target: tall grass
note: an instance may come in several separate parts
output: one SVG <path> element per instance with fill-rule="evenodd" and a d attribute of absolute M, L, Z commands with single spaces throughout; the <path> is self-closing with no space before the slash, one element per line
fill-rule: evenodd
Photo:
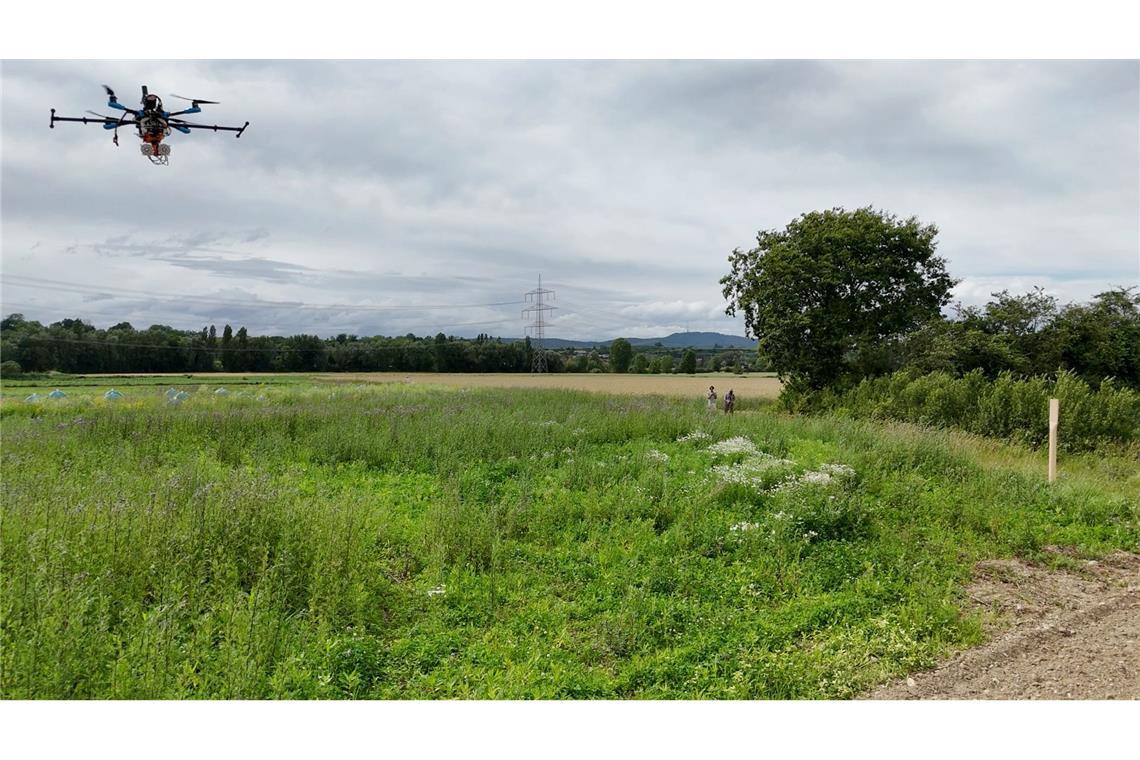
<path fill-rule="evenodd" d="M 938 655 L 979 640 L 980 621 L 962 613 L 961 592 L 974 560 L 1018 553 L 1035 556 L 1049 543 L 1072 545 L 1087 556 L 1138 544 L 1137 483 L 1120 479 L 1129 462 L 1111 457 L 1071 458 L 1052 489 L 1028 469 L 1035 455 L 1021 448 L 854 420 L 785 417 L 768 413 L 708 416 L 701 401 L 602 397 L 575 392 L 310 385 L 216 398 L 206 387 L 177 407 L 158 394 L 128 404 L 71 398 L 48 404 L 4 403 L 0 617 L 0 693 L 5 698 L 235 698 L 848 697 L 894 674 L 929 665 Z M 711 452 L 708 444 L 742 435 L 777 464 L 755 485 L 724 482 L 717 472 L 746 471 L 761 454 Z M 854 475 L 816 483 L 808 476 L 827 464 L 848 464 Z"/>

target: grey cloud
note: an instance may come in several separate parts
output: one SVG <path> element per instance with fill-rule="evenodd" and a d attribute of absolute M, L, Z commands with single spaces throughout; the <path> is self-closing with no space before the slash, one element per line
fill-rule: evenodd
<path fill-rule="evenodd" d="M 261 258 L 244 258 L 236 259 L 217 256 L 208 256 L 183 254 L 174 256 L 153 256 L 154 260 L 167 262 L 179 267 L 200 270 L 223 277 L 232 277 L 265 281 L 298 282 L 303 280 L 309 268 Z"/>

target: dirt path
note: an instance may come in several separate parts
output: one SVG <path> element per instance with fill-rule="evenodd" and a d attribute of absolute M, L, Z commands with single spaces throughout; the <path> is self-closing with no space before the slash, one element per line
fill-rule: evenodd
<path fill-rule="evenodd" d="M 1085 562 L 1074 571 L 1051 571 L 1016 560 L 989 561 L 978 564 L 978 579 L 969 591 L 974 604 L 991 613 L 990 633 L 999 632 L 989 644 L 959 654 L 932 671 L 879 687 L 868 696 L 873 699 L 1140 699 L 1140 556 L 1119 551 L 1099 562 Z"/>

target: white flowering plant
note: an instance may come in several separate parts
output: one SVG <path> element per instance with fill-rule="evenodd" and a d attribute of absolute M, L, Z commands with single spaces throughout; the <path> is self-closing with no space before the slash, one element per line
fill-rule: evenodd
<path fill-rule="evenodd" d="M 714 465 L 711 469 L 714 478 L 723 485 L 742 487 L 757 492 L 763 492 L 782 480 L 794 463 L 788 460 L 760 454 L 735 463 Z"/>
<path fill-rule="evenodd" d="M 743 454 L 752 455 L 756 455 L 761 453 L 754 443 L 746 437 L 741 436 L 737 436 L 732 438 L 722 440 L 708 447 L 707 451 L 716 455 Z"/>

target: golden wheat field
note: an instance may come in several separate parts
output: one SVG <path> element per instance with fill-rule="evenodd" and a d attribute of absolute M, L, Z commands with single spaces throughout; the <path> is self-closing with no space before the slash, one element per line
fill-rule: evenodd
<path fill-rule="evenodd" d="M 633 395 L 646 394 L 673 396 L 690 396 L 703 400 L 710 384 L 715 385 L 719 398 L 731 387 L 739 399 L 776 398 L 782 385 L 776 377 L 764 374 L 755 374 L 740 376 L 728 374 L 674 375 L 597 374 L 562 373 L 542 374 L 502 373 L 379 373 L 340 373 L 317 376 L 323 379 L 349 382 L 406 383 L 475 387 L 564 389 Z"/>

